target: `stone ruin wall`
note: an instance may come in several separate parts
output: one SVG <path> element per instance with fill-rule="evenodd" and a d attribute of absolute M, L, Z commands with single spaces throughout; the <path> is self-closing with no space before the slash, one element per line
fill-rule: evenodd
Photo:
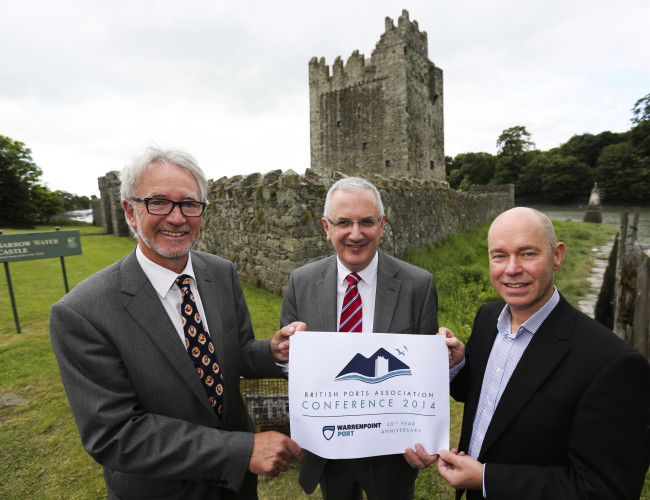
<path fill-rule="evenodd" d="M 308 169 L 303 176 L 290 170 L 221 179 L 213 183 L 197 249 L 224 257 L 235 264 L 241 280 L 277 294 L 283 294 L 290 272 L 303 265 L 333 254 L 331 244 L 327 241 L 321 221 L 325 197 L 330 186 L 344 175 L 336 172 L 328 176 L 322 176 Z M 399 257 L 410 247 L 424 248 L 453 234 L 465 231 L 489 221 L 502 212 L 514 206 L 514 190 L 512 186 L 493 187 L 490 194 L 470 194 L 452 190 L 446 182 L 375 176 L 365 176 L 380 190 L 387 217 L 386 227 L 380 248 L 387 253 Z"/>
<path fill-rule="evenodd" d="M 196 249 L 218 255 L 234 262 L 241 280 L 277 294 L 283 294 L 290 273 L 296 268 L 334 253 L 331 244 L 327 241 L 321 221 L 326 193 L 330 186 L 345 174 L 337 172 L 325 177 L 309 169 L 302 176 L 290 170 L 219 179 L 211 184 L 201 234 Z M 453 234 L 465 231 L 489 221 L 502 212 L 514 206 L 514 186 L 473 186 L 469 193 L 454 191 L 446 182 L 367 175 L 367 179 L 376 185 L 381 194 L 387 217 L 386 225 L 380 248 L 388 254 L 401 257 L 408 247 L 424 248 Z M 119 184 L 115 171 L 99 179 L 101 202 L 94 206 L 94 221 L 102 221 L 106 233 L 122 236 L 130 236 L 119 197 Z"/>

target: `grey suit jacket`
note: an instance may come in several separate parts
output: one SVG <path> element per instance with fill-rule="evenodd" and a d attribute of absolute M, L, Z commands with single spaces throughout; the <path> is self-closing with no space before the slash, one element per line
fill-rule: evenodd
<path fill-rule="evenodd" d="M 438 332 L 437 309 L 437 293 L 433 277 L 429 272 L 390 256 L 379 251 L 377 280 L 373 331 L 385 333 L 434 334 Z M 335 255 L 304 266 L 294 271 L 290 276 L 283 300 L 281 315 L 281 326 L 287 325 L 294 321 L 301 321 L 307 323 L 307 329 L 313 331 L 336 332 L 338 316 L 337 305 L 337 262 Z M 310 493 L 316 488 L 327 460 L 307 452 L 305 461 L 300 470 L 300 482 L 306 492 Z M 399 481 L 399 477 L 393 476 L 378 479 L 376 481 L 387 480 L 386 488 Z M 402 456 L 394 456 L 395 467 L 408 467 Z M 411 483 L 415 480 L 416 472 L 405 469 L 403 476 L 408 476 L 407 482 Z"/>
<path fill-rule="evenodd" d="M 578 311 L 561 296 L 560 302 L 538 329 L 522 356 L 497 406 L 485 436 L 478 460 L 486 465 L 484 479 L 488 498 L 505 499 L 638 499 L 650 461 L 650 365 L 640 354 L 600 324 Z M 465 365 L 451 383 L 451 395 L 465 404 L 459 450 L 467 452 L 486 366 L 497 332 L 497 319 L 506 303 L 499 301 L 483 305 L 479 310 L 466 348 Z M 483 499 L 481 490 L 468 491 L 467 498 Z"/>
<path fill-rule="evenodd" d="M 239 392 L 240 375 L 251 377 L 283 376 L 269 355 L 269 342 L 255 341 L 248 311 L 234 265 L 214 255 L 192 252 L 192 261 L 211 336 L 220 362 L 225 385 L 223 417 L 219 419 L 210 405 L 192 363 L 155 291 L 132 253 L 84 281 L 52 307 L 50 317 L 51 342 L 59 364 L 61 375 L 86 451 L 103 466 L 109 497 L 220 498 L 230 490 L 245 490 L 244 498 L 256 498 L 255 478 L 247 471 L 253 444 L 252 423 Z"/>

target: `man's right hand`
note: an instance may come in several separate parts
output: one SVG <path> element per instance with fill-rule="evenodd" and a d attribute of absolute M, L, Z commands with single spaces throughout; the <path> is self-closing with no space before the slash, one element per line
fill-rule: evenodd
<path fill-rule="evenodd" d="M 461 362 L 465 355 L 465 346 L 460 340 L 455 337 L 452 331 L 444 327 L 440 327 L 437 335 L 441 335 L 445 337 L 445 342 L 448 348 L 449 362 L 449 369 L 453 368 Z"/>
<path fill-rule="evenodd" d="M 285 435 L 274 431 L 269 431 L 260 433 L 254 435 L 254 440 L 253 449 L 249 465 L 249 470 L 254 473 L 266 477 L 275 477 L 281 472 L 287 471 L 291 462 L 296 459 L 301 464 L 305 458 L 302 451 L 298 444 Z"/>

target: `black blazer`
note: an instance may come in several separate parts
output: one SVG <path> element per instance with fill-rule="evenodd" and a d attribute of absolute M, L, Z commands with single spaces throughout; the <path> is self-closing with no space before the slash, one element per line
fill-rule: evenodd
<path fill-rule="evenodd" d="M 650 366 L 645 358 L 603 326 L 580 312 L 560 296 L 560 302 L 535 334 L 515 370 L 499 402 L 486 434 L 478 460 L 485 464 L 485 486 L 488 499 L 638 499 L 650 461 Z M 506 303 L 499 301 L 482 306 L 478 311 L 466 350 L 466 365 L 451 383 L 451 395 L 465 404 L 459 450 L 467 452 L 487 361 L 497 332 L 497 318 Z M 479 490 L 468 492 L 468 498 L 483 498 Z"/>

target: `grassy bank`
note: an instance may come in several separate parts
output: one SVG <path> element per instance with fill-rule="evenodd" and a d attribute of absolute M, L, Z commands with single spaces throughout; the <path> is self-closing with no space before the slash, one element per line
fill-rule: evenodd
<path fill-rule="evenodd" d="M 10 268 L 23 334 L 16 335 L 4 272 L 0 278 L 0 396 L 14 393 L 30 400 L 28 404 L 0 410 L 0 499 L 63 498 L 69 499 L 105 498 L 105 490 L 99 466 L 83 451 L 59 376 L 48 338 L 48 315 L 50 306 L 65 293 L 58 258 L 11 263 Z M 485 240 L 487 228 L 483 227 L 449 239 L 425 252 L 410 252 L 408 260 L 433 272 L 439 288 L 440 324 L 452 328 L 462 339 L 468 336 L 477 306 L 495 298 L 488 279 Z M 557 285 L 574 305 L 587 290 L 586 278 L 590 268 L 589 254 L 611 237 L 614 227 L 571 223 L 558 223 L 558 235 L 566 242 L 569 249 L 565 266 L 558 274 Z M 134 243 L 132 239 L 97 234 L 98 228 L 74 227 L 81 230 L 83 255 L 65 258 L 70 287 L 132 250 Z M 276 331 L 279 321 L 281 298 L 259 289 L 243 285 L 257 337 L 266 338 Z M 297 484 L 297 467 L 273 480 L 260 479 L 260 498 L 275 499 L 321 498 L 319 494 L 304 495 Z M 453 493 L 439 477 L 433 467 L 419 474 L 416 497 L 423 499 L 453 499 Z M 452 403 L 451 444 L 458 441 L 462 405 Z"/>

